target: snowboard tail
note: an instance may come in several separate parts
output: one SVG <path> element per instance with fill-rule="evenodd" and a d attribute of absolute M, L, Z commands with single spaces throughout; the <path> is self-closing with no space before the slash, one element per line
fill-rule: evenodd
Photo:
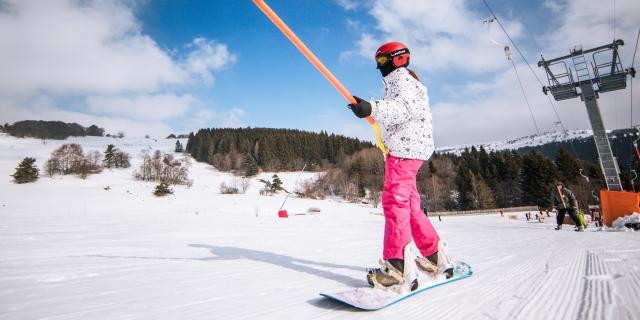
<path fill-rule="evenodd" d="M 413 291 L 404 293 L 398 292 L 388 289 L 365 287 L 356 288 L 333 293 L 322 292 L 319 294 L 325 297 L 348 305 L 358 309 L 372 311 L 381 309 L 433 288 L 470 277 L 473 273 L 471 266 L 463 262 L 454 262 L 454 272 L 453 277 L 446 279 L 441 275 L 437 277 L 425 276 L 418 277 L 418 288 Z"/>

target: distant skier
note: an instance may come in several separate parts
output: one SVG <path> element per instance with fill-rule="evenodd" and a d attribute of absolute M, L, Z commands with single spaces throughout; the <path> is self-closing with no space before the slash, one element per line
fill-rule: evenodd
<path fill-rule="evenodd" d="M 371 116 L 381 124 L 385 130 L 383 141 L 390 151 L 387 155 L 382 200 L 385 222 L 383 259 L 380 268 L 370 270 L 367 276 L 369 284 L 373 286 L 380 285 L 387 287 L 403 283 L 404 279 L 405 263 L 415 263 L 422 270 L 429 273 L 445 273 L 449 278 L 453 273 L 451 261 L 445 251 L 444 246 L 430 221 L 421 210 L 419 194 L 416 187 L 416 175 L 424 161 L 428 160 L 434 151 L 434 144 L 432 134 L 432 119 L 426 87 L 421 83 L 416 73 L 408 69 L 410 54 L 409 50 L 403 43 L 391 42 L 383 45 L 376 51 L 375 60 L 382 75 L 385 92 L 385 99 L 367 101 L 355 96 L 357 103 L 349 105 L 354 114 L 361 118 Z M 421 254 L 415 261 L 405 261 L 404 249 L 413 239 Z"/>
<path fill-rule="evenodd" d="M 583 231 L 583 226 L 578 217 L 577 211 L 578 205 L 577 201 L 572 191 L 565 187 L 562 182 L 558 181 L 555 186 L 551 192 L 551 196 L 552 204 L 557 210 L 557 226 L 554 230 L 558 230 L 562 229 L 562 225 L 564 220 L 565 214 L 568 213 L 574 222 L 576 226 L 575 231 Z"/>

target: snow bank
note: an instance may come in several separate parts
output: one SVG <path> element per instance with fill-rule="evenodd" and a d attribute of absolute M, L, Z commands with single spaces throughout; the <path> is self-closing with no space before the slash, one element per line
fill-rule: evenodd
<path fill-rule="evenodd" d="M 633 214 L 617 218 L 612 224 L 612 227 L 618 229 L 625 228 L 627 224 L 632 223 L 640 223 L 640 213 L 633 213 Z"/>

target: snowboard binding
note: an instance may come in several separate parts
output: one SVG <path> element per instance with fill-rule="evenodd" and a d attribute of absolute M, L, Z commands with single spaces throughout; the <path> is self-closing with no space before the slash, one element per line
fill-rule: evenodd
<path fill-rule="evenodd" d="M 431 255 L 427 257 L 417 256 L 415 262 L 418 269 L 430 275 L 435 276 L 440 274 L 444 274 L 447 280 L 453 277 L 454 271 L 454 266 L 453 262 L 450 257 L 446 252 L 446 242 L 440 241 L 438 245 L 438 251 Z"/>
<path fill-rule="evenodd" d="M 415 269 L 412 267 L 414 263 L 405 263 L 405 260 L 396 259 L 384 260 L 379 260 L 380 268 L 373 268 L 367 269 L 367 281 L 371 287 L 394 291 L 398 292 L 413 291 L 418 288 L 418 282 Z M 405 245 L 404 256 L 406 258 L 412 259 L 413 257 L 411 253 L 411 243 L 406 246 Z"/>

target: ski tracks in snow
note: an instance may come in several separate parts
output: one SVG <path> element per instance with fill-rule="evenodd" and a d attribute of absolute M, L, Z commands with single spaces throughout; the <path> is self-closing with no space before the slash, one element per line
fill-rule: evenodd
<path fill-rule="evenodd" d="M 640 295 L 640 274 L 637 267 L 639 256 L 637 252 L 626 250 L 611 250 L 611 248 L 624 247 L 635 235 L 631 233 L 622 234 L 614 239 L 603 233 L 578 233 L 563 231 L 545 230 L 545 235 L 538 233 L 538 238 L 518 255 L 502 266 L 504 275 L 492 274 L 487 277 L 495 276 L 496 285 L 499 289 L 486 288 L 473 294 L 489 304 L 482 308 L 482 316 L 488 319 L 633 319 L 638 310 L 638 302 L 633 300 Z M 493 244 L 496 251 L 507 248 L 498 241 Z M 531 239 L 523 230 L 519 238 Z M 522 245 L 518 240 L 514 245 Z M 503 257 L 500 262 L 507 262 Z"/>

